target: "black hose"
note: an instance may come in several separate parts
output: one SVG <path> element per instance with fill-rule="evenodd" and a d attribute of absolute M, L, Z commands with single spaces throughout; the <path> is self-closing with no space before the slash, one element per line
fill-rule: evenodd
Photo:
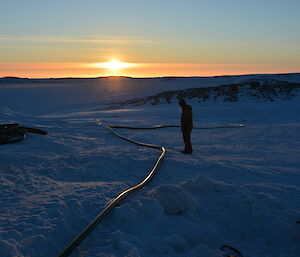
<path fill-rule="evenodd" d="M 181 128 L 181 126 L 179 125 L 159 125 L 151 127 L 135 127 L 125 126 L 111 125 L 110 128 L 126 129 L 143 130 L 157 129 L 164 128 Z M 202 127 L 195 127 L 192 129 L 211 129 L 228 128 L 240 128 L 245 126 L 244 124 L 240 124 L 238 125 L 232 125 L 220 126 Z"/>
<path fill-rule="evenodd" d="M 135 186 L 128 189 L 119 194 L 116 198 L 109 202 L 100 214 L 85 228 L 82 231 L 57 257 L 66 257 L 70 255 L 73 251 L 87 236 L 103 219 L 116 205 L 119 202 L 124 198 L 130 194 L 143 187 L 153 178 L 157 171 L 158 167 L 162 160 L 164 156 L 166 151 L 164 147 L 159 146 L 151 144 L 148 144 L 132 140 L 119 134 L 113 130 L 111 126 L 106 126 L 112 133 L 122 139 L 137 145 L 148 147 L 160 150 L 161 152 L 160 156 L 157 159 L 153 167 L 146 178 L 141 182 Z M 97 120 L 99 125 L 102 125 L 99 120 Z"/>
<path fill-rule="evenodd" d="M 98 125 L 101 125 L 105 127 L 112 133 L 118 137 L 122 139 L 137 145 L 148 147 L 160 150 L 161 152 L 160 156 L 157 159 L 152 169 L 144 180 L 135 186 L 128 189 L 119 194 L 116 198 L 109 202 L 103 210 L 88 226 L 84 228 L 76 238 L 57 256 L 60 257 L 66 257 L 70 255 L 75 249 L 88 235 L 103 219 L 115 206 L 119 202 L 125 197 L 146 185 L 154 176 L 157 172 L 158 167 L 162 160 L 167 150 L 163 147 L 151 144 L 144 143 L 136 141 L 121 135 L 113 130 L 113 128 L 122 129 L 134 129 L 145 130 L 165 128 L 176 127 L 182 127 L 177 125 L 162 125 L 151 127 L 141 127 L 119 126 L 115 125 L 107 126 L 103 125 L 98 119 L 97 121 Z M 239 125 L 226 126 L 206 127 L 197 127 L 194 129 L 205 129 L 226 128 L 230 128 L 245 127 L 241 124 Z"/>
<path fill-rule="evenodd" d="M 227 249 L 231 250 L 232 251 L 236 254 L 238 254 L 234 256 L 232 255 L 228 255 L 228 257 L 243 257 L 243 255 L 240 251 L 233 247 L 228 245 L 222 245 L 220 248 L 220 250 L 225 251 Z"/>
<path fill-rule="evenodd" d="M 24 132 L 34 133 L 42 135 L 47 135 L 47 132 L 43 130 L 39 129 L 26 127 L 20 126 L 19 129 L 20 130 Z"/>

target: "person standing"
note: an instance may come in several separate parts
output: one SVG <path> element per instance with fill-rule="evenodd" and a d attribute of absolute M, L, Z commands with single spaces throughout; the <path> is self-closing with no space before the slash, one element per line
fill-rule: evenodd
<path fill-rule="evenodd" d="M 180 100 L 179 103 L 179 104 L 182 109 L 181 120 L 181 128 L 183 135 L 183 139 L 185 144 L 185 148 L 184 151 L 181 152 L 187 154 L 192 154 L 192 145 L 190 140 L 192 128 L 193 128 L 192 109 L 192 108 L 189 104 L 188 106 L 184 100 Z"/>

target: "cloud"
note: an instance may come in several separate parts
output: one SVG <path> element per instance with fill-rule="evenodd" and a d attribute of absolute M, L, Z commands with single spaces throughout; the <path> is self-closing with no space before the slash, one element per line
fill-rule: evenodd
<path fill-rule="evenodd" d="M 0 41 L 13 41 L 17 42 L 50 43 L 75 43 L 98 44 L 156 44 L 163 43 L 162 41 L 128 36 L 121 37 L 111 36 L 98 36 L 98 35 L 74 37 L 66 36 L 37 36 L 23 37 L 19 37 L 0 35 Z"/>

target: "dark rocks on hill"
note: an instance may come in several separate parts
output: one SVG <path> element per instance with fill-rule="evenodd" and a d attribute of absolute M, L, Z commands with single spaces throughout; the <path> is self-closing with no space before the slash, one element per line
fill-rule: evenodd
<path fill-rule="evenodd" d="M 149 104 L 153 105 L 170 103 L 179 99 L 196 99 L 200 102 L 212 101 L 235 102 L 244 99 L 264 101 L 287 100 L 291 99 L 297 95 L 299 91 L 300 85 L 299 83 L 293 83 L 275 80 L 250 80 L 236 84 L 230 84 L 212 87 L 203 87 L 171 91 L 166 91 L 150 96 L 143 98 L 137 98 L 122 102 L 112 104 L 113 106 L 132 105 L 138 105 Z"/>

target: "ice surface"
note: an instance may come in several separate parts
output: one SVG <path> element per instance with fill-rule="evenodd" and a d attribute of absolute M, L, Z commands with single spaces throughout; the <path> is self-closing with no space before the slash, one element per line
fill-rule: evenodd
<path fill-rule="evenodd" d="M 144 131 L 119 130 L 118 132 L 136 140 L 166 146 L 167 153 L 157 175 L 147 186 L 120 203 L 86 239 L 71 256 L 194 256 L 213 257 L 224 256 L 225 252 L 220 250 L 220 246 L 225 244 L 233 246 L 246 256 L 257 257 L 300 257 L 300 225 L 295 222 L 300 220 L 299 158 L 300 154 L 300 97 L 296 95 L 293 99 L 270 102 L 266 101 L 247 100 L 235 102 L 211 101 L 207 102 L 187 101 L 192 104 L 195 126 L 210 126 L 245 123 L 246 127 L 234 129 L 193 130 L 192 139 L 194 151 L 192 155 L 181 155 L 182 141 L 180 129 L 174 128 Z M 97 125 L 95 120 L 99 118 L 104 124 L 142 126 L 169 124 L 178 124 L 180 111 L 176 103 L 152 106 L 147 105 L 109 109 L 107 103 L 155 94 L 162 91 L 236 83 L 249 78 L 263 79 L 269 78 L 293 82 L 300 82 L 299 74 L 279 75 L 234 76 L 211 78 L 179 78 L 175 80 L 114 78 L 87 80 L 57 80 L 19 81 L 10 79 L 0 83 L 0 123 L 16 122 L 28 126 L 34 126 L 48 131 L 47 137 L 30 133 L 24 142 L 0 146 L 0 253 L 0 257 L 19 256 L 56 256 L 103 208 L 109 201 L 123 190 L 140 182 L 147 174 L 159 154 L 156 150 L 135 146 L 116 137 L 103 127 Z"/>

